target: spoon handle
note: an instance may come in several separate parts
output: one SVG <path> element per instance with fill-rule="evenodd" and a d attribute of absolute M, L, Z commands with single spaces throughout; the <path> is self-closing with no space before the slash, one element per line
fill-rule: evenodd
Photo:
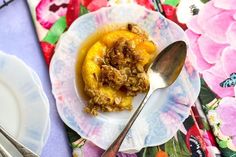
<path fill-rule="evenodd" d="M 8 151 L 0 144 L 0 156 L 5 157 L 12 157 L 12 155 L 10 155 Z"/>
<path fill-rule="evenodd" d="M 149 91 L 145 96 L 141 103 L 136 110 L 127 124 L 123 130 L 120 134 L 116 139 L 110 146 L 102 155 L 101 157 L 116 157 L 117 152 L 119 151 L 120 145 L 121 145 L 129 130 L 132 126 L 134 122 L 142 110 L 146 103 L 152 93 L 150 90 Z"/>
<path fill-rule="evenodd" d="M 0 132 L 11 144 L 15 146 L 15 147 L 19 152 L 21 154 L 25 157 L 39 157 L 38 155 L 33 152 L 29 149 L 25 147 L 25 146 L 20 143 L 14 138 L 0 125 Z"/>

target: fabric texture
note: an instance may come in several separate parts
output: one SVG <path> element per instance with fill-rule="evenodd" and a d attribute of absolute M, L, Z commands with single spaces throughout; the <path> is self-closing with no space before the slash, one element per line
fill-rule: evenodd
<path fill-rule="evenodd" d="M 206 6 L 202 9 L 212 8 L 212 2 L 208 2 L 206 5 L 199 1 L 196 4 L 193 0 L 187 2 L 183 0 L 164 0 L 162 5 L 166 17 L 175 22 L 185 30 L 187 35 L 191 38 L 190 45 L 193 52 L 190 57 L 196 68 L 199 72 L 206 71 L 202 78 L 201 86 L 201 92 L 199 96 L 199 101 L 192 108 L 190 115 L 184 122 L 181 128 L 172 139 L 162 145 L 153 147 L 143 148 L 140 152 L 133 154 L 119 153 L 118 156 L 123 157 L 141 157 L 145 156 L 152 157 L 175 156 L 179 157 L 188 156 L 216 156 L 219 152 L 215 142 L 220 142 L 212 133 L 210 127 L 207 122 L 205 115 L 202 110 L 203 104 L 208 104 L 215 99 L 215 94 L 211 90 L 215 82 L 219 82 L 221 77 L 226 76 L 219 73 L 214 81 L 209 80 L 215 71 L 220 71 L 223 67 L 228 73 L 232 72 L 232 67 L 223 60 L 230 60 L 230 56 L 234 55 L 234 49 L 231 48 L 235 46 L 233 39 L 235 36 L 235 26 L 234 22 L 236 15 L 231 5 L 227 4 L 224 8 L 219 8 L 213 9 L 212 13 L 208 14 L 207 17 L 203 15 L 204 10 L 199 12 L 201 6 Z M 50 64 L 51 57 L 53 56 L 55 47 L 60 36 L 68 29 L 75 19 L 88 13 L 99 9 L 102 7 L 107 7 L 121 4 L 122 3 L 136 3 L 154 11 L 158 9 L 156 1 L 146 0 L 60 0 L 29 0 L 28 2 L 36 29 L 43 54 L 45 58 L 45 63 Z M 70 143 L 73 149 L 73 156 L 78 157 L 82 156 L 91 157 L 98 157 L 105 151 L 98 147 L 91 142 L 82 138 L 71 129 L 66 127 Z M 230 96 L 216 102 L 229 105 L 215 110 L 222 117 L 230 111 L 230 117 L 221 119 L 225 121 L 233 119 L 234 111 L 234 92 L 232 87 L 223 95 Z M 224 134 L 232 136 L 232 144 L 236 142 L 231 124 L 225 123 L 219 127 L 225 131 Z M 215 41 L 205 35 L 200 35 L 204 30 L 219 40 Z M 229 19 L 223 22 L 223 27 L 228 30 L 223 30 L 217 25 L 223 18 Z M 227 43 L 223 42 L 227 39 L 231 43 L 232 47 L 226 49 L 224 48 Z M 229 11 L 223 13 L 216 17 L 211 19 L 212 16 L 221 13 L 222 9 L 228 9 Z M 212 30 L 206 28 L 210 28 L 206 22 L 207 19 L 210 26 L 216 25 L 216 29 Z M 214 4 L 219 6 L 224 2 L 222 0 Z M 203 20 L 200 25 L 195 19 Z M 184 14 L 189 14 L 187 19 L 183 17 Z M 220 57 L 223 63 L 217 64 Z M 195 15 L 199 13 L 198 17 L 203 17 L 199 19 Z M 205 83 L 212 82 L 212 86 Z M 201 50 L 207 52 L 201 54 Z M 225 33 L 224 37 L 220 35 Z M 212 117 L 207 116 L 209 120 Z M 231 13 L 234 15 L 232 19 Z M 235 2 L 232 0 L 229 3 Z M 213 67 L 213 64 L 218 65 Z M 220 32 L 222 34 L 215 34 Z M 179 21 L 185 22 L 180 23 Z"/>

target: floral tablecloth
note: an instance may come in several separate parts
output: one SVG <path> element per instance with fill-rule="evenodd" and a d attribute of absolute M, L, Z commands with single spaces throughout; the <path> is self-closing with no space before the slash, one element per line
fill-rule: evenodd
<path fill-rule="evenodd" d="M 188 29 L 185 31 L 189 39 L 192 52 L 190 54 L 194 65 L 202 77 L 202 90 L 200 96 L 202 107 L 208 119 L 210 125 L 215 136 L 216 141 L 221 151 L 223 156 L 232 156 L 236 155 L 236 101 L 235 97 L 236 71 L 236 40 L 236 0 L 212 0 L 205 5 L 201 10 L 198 15 L 193 17 L 188 23 Z"/>
<path fill-rule="evenodd" d="M 119 153 L 118 156 L 158 157 L 175 156 L 179 157 L 190 156 L 196 157 L 201 156 L 216 156 L 220 153 L 218 149 L 219 147 L 223 156 L 232 156 L 236 155 L 236 104 L 234 87 L 236 83 L 236 66 L 235 62 L 236 50 L 236 42 L 233 40 L 236 39 L 236 0 L 215 0 L 207 2 L 209 0 L 162 0 L 165 16 L 178 24 L 185 30 L 190 40 L 190 48 L 192 52 L 188 55 L 192 60 L 194 67 L 198 70 L 201 77 L 201 90 L 198 101 L 193 106 L 190 115 L 184 122 L 181 128 L 171 140 L 164 144 L 159 146 L 145 148 L 135 154 L 131 154 Z M 153 0 L 73 0 L 28 0 L 29 5 L 40 43 L 45 60 L 49 66 L 54 49 L 60 36 L 68 29 L 73 21 L 80 16 L 98 9 L 102 7 L 118 5 L 121 3 L 136 3 L 152 10 L 157 10 L 157 1 Z M 101 155 L 103 150 L 93 144 L 93 143 L 82 138 L 71 129 L 66 127 L 74 156 L 97 157 Z M 213 135 L 210 128 L 212 127 Z"/>

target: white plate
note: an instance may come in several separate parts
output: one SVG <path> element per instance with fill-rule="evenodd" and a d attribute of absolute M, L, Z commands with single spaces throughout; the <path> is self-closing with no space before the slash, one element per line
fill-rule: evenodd
<path fill-rule="evenodd" d="M 57 103 L 57 108 L 60 116 L 65 123 L 83 137 L 91 141 L 101 148 L 106 149 L 118 135 L 124 127 L 132 113 L 140 103 L 143 97 L 141 94 L 135 97 L 133 101 L 133 110 L 130 112 L 126 111 L 114 113 L 101 113 L 95 117 L 84 113 L 83 109 L 87 102 L 83 98 L 82 93 L 78 92 L 75 87 L 75 63 L 79 48 L 85 39 L 99 28 L 107 24 L 118 23 L 136 23 L 150 35 L 151 39 L 156 43 L 159 50 L 161 50 L 173 42 L 179 40 L 187 41 L 184 32 L 181 28 L 171 21 L 165 18 L 160 14 L 156 12 L 148 10 L 141 6 L 135 5 L 120 5 L 118 6 L 99 9 L 98 11 L 84 15 L 76 20 L 74 22 L 65 34 L 61 36 L 56 48 L 50 67 L 50 76 L 52 84 L 53 93 Z M 120 151 L 124 151 L 128 152 L 137 151 L 144 147 L 158 145 L 167 142 L 170 138 L 174 136 L 177 131 L 184 120 L 188 117 L 191 106 L 195 101 L 200 91 L 200 80 L 198 74 L 187 60 L 186 63 L 180 75 L 173 85 L 167 88 L 158 90 L 151 96 L 145 107 L 129 132 L 121 146 Z"/>
<path fill-rule="evenodd" d="M 0 116 L 0 124 L 12 135 L 19 141 L 36 153 L 40 154 L 45 143 L 49 135 L 50 126 L 49 113 L 49 103 L 47 98 L 42 88 L 39 78 L 35 72 L 31 69 L 22 61 L 16 57 L 11 55 L 4 54 L 3 52 L 0 52 Z"/>

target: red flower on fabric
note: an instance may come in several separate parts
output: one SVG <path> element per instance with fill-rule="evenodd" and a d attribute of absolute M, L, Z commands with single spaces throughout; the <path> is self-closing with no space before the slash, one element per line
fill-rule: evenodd
<path fill-rule="evenodd" d="M 89 11 L 94 11 L 100 9 L 102 7 L 107 6 L 108 2 L 107 0 L 70 0 L 69 4 L 68 5 L 68 9 L 66 14 L 67 26 L 69 27 L 75 19 L 79 17 L 80 15 L 80 10 L 81 5 L 87 9 Z"/>
<path fill-rule="evenodd" d="M 148 9 L 154 10 L 153 2 L 150 0 L 136 0 L 137 4 L 144 6 Z"/>
<path fill-rule="evenodd" d="M 206 150 L 206 145 L 199 131 L 199 130 L 195 124 L 188 130 L 186 137 L 186 143 L 189 150 L 191 151 L 191 141 L 194 141 L 196 145 L 196 146 L 193 147 L 198 147 L 198 149 Z"/>
<path fill-rule="evenodd" d="M 94 11 L 100 9 L 102 7 L 103 7 L 107 6 L 108 2 L 108 0 L 81 0 L 81 4 L 86 7 L 89 11 Z"/>
<path fill-rule="evenodd" d="M 168 5 L 162 5 L 165 13 L 166 18 L 167 18 L 176 23 L 183 29 L 185 29 L 183 30 L 187 29 L 187 26 L 184 24 L 179 22 L 177 18 L 176 12 L 176 8 L 172 6 Z"/>
<path fill-rule="evenodd" d="M 41 47 L 45 60 L 47 64 L 48 65 L 49 65 L 52 57 L 54 53 L 55 46 L 52 44 L 42 41 L 40 43 Z"/>

